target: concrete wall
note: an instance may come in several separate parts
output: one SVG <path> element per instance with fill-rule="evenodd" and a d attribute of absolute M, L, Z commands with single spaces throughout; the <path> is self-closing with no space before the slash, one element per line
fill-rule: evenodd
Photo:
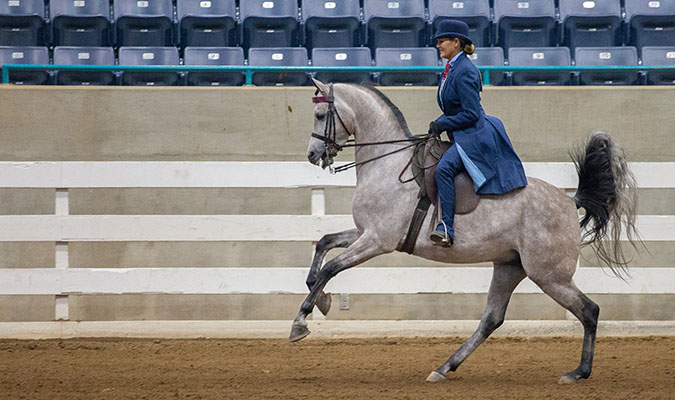
<path fill-rule="evenodd" d="M 239 161 L 303 161 L 311 127 L 313 88 L 110 88 L 26 87 L 0 86 L 0 161 L 194 160 Z M 524 161 L 569 161 L 568 150 L 595 130 L 609 131 L 624 148 L 632 161 L 675 161 L 675 89 L 660 87 L 593 88 L 585 87 L 557 88 L 486 88 L 482 102 L 487 112 L 503 119 L 516 150 Z M 70 191 L 70 213 L 80 214 L 309 214 L 310 208 L 309 189 L 79 189 Z M 169 267 L 173 266 L 218 267 L 296 267 L 310 264 L 311 243 L 228 242 L 214 243 L 147 243 L 73 243 L 70 247 L 70 267 Z M 267 295 L 183 296 L 173 295 L 104 295 L 96 296 L 71 296 L 71 318 L 84 320 L 137 319 L 288 319 L 296 313 L 301 299 L 298 295 Z M 422 294 L 381 296 L 353 294 L 351 310 L 333 310 L 328 317 L 342 319 L 375 318 L 478 319 L 485 303 L 485 295 Z M 675 319 L 674 295 L 594 296 L 603 308 L 603 319 Z M 424 133 L 429 121 L 438 115 L 434 88 L 382 88 L 383 92 L 402 110 L 413 133 Z M 54 189 L 0 189 L 0 214 L 50 214 L 54 212 Z M 53 243 L 0 243 L 0 268 L 54 267 Z M 53 319 L 53 296 L 1 296 L 0 301 L 0 321 Z M 542 295 L 516 295 L 509 311 L 510 318 L 566 318 L 563 310 Z M 675 215 L 675 189 L 641 189 L 640 214 Z M 630 266 L 671 268 L 675 250 L 672 242 L 647 242 L 650 253 L 637 254 Z M 353 189 L 331 189 L 326 192 L 328 214 L 349 214 Z M 401 254 L 391 254 L 368 261 L 367 266 L 427 266 L 439 264 Z M 581 266 L 595 266 L 594 258 L 585 250 Z M 352 155 L 346 151 L 338 160 L 350 160 Z"/>
<path fill-rule="evenodd" d="M 236 160 L 305 160 L 305 151 L 311 128 L 313 88 L 150 88 L 1 87 L 0 92 L 0 144 L 0 160 L 217 160 L 221 161 Z M 568 161 L 567 150 L 595 130 L 604 130 L 612 134 L 635 161 L 673 161 L 675 114 L 671 111 L 675 100 L 675 90 L 667 87 L 635 87 L 616 88 L 573 87 L 551 88 L 487 88 L 482 96 L 485 111 L 502 119 L 517 151 L 525 161 Z M 439 115 L 434 88 L 400 88 L 382 89 L 403 112 L 413 133 L 425 133 L 430 120 Z"/>

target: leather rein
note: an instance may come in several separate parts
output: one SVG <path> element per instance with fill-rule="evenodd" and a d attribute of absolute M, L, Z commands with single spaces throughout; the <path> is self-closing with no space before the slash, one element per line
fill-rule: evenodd
<path fill-rule="evenodd" d="M 313 103 L 327 103 L 328 107 L 323 136 L 313 131 L 311 136 L 324 141 L 325 151 L 323 160 L 325 165 L 329 167 L 331 174 L 335 174 L 382 158 L 402 151 L 426 141 L 434 136 L 430 134 L 420 135 L 416 135 L 411 138 L 385 141 L 362 143 L 356 143 L 354 139 L 350 139 L 342 144 L 337 143 L 336 134 L 336 118 L 347 132 L 349 136 L 353 136 L 344 123 L 337 110 L 334 103 L 333 84 L 329 84 L 329 91 L 328 95 L 320 96 L 315 96 L 311 99 Z M 367 160 L 358 162 L 354 161 L 334 168 L 332 166 L 334 157 L 345 148 L 352 147 L 358 148 L 358 147 L 379 145 L 401 143 L 407 142 L 413 142 L 408 145 L 387 153 L 372 158 Z M 408 162 L 406 169 L 410 164 Z"/>

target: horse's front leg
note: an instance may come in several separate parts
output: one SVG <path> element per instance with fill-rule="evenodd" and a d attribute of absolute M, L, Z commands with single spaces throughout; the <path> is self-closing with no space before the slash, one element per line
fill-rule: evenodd
<path fill-rule="evenodd" d="M 319 271 L 326 255 L 329 251 L 335 248 L 345 248 L 350 246 L 357 240 L 360 235 L 357 229 L 352 229 L 336 233 L 324 235 L 317 243 L 315 247 L 315 252 L 312 263 L 306 281 L 309 290 L 312 289 L 317 280 Z M 317 300 L 316 305 L 325 316 L 328 312 L 331 305 L 331 296 L 321 291 Z"/>
<path fill-rule="evenodd" d="M 330 279 L 342 271 L 362 263 L 375 256 L 385 253 L 375 240 L 369 234 L 363 234 L 355 241 L 341 254 L 327 262 L 325 266 L 318 271 L 316 280 L 312 286 L 308 295 L 302 304 L 299 312 L 293 323 L 291 333 L 289 338 L 292 342 L 297 341 L 307 336 L 310 332 L 307 327 L 306 317 L 312 310 L 323 291 L 323 289 Z"/>

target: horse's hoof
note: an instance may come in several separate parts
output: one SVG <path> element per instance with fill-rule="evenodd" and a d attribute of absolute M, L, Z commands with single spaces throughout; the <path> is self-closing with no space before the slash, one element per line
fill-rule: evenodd
<path fill-rule="evenodd" d="M 579 377 L 578 379 L 575 374 L 569 373 L 564 375 L 559 379 L 558 384 L 564 385 L 567 384 L 575 384 L 579 381 Z"/>
<path fill-rule="evenodd" d="M 292 342 L 296 342 L 304 338 L 310 334 L 310 332 L 308 328 L 304 325 L 299 325 L 293 324 L 289 339 Z"/>
<path fill-rule="evenodd" d="M 316 303 L 317 308 L 318 308 L 325 317 L 329 311 L 331 306 L 332 298 L 331 300 L 331 295 L 327 293 L 322 293 Z"/>
<path fill-rule="evenodd" d="M 426 382 L 433 383 L 441 382 L 447 380 L 447 378 L 443 375 L 442 374 L 435 371 L 432 371 L 428 377 L 426 378 Z"/>

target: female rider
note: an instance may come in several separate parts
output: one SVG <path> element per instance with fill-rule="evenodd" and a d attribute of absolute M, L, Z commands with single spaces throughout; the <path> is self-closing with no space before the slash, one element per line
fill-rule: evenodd
<path fill-rule="evenodd" d="M 448 60 L 438 91 L 437 100 L 443 114 L 429 124 L 429 133 L 439 135 L 446 130 L 451 140 L 454 135 L 454 143 L 444 154 L 438 164 L 435 172 L 443 218 L 429 237 L 436 244 L 448 246 L 453 244 L 455 235 L 454 229 L 455 193 L 454 178 L 459 172 L 466 171 L 472 179 L 476 193 L 480 195 L 495 194 L 503 194 L 527 184 L 522 164 L 515 152 L 500 120 L 494 117 L 486 115 L 480 103 L 481 77 L 478 70 L 467 56 L 472 54 L 475 48 L 468 36 L 468 27 L 465 22 L 447 19 L 439 23 L 434 38 L 441 57 Z"/>

